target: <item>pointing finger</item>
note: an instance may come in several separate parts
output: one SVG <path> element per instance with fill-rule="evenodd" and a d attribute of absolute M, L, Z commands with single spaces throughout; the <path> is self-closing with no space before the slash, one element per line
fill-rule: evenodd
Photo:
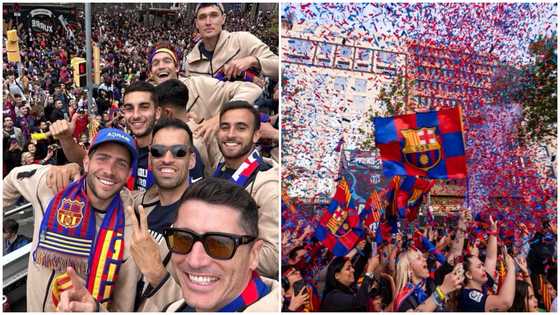
<path fill-rule="evenodd" d="M 75 289 L 80 289 L 84 288 L 85 290 L 84 284 L 84 280 L 80 277 L 78 275 L 72 267 L 67 267 L 67 272 L 70 277 L 70 278 Z"/>

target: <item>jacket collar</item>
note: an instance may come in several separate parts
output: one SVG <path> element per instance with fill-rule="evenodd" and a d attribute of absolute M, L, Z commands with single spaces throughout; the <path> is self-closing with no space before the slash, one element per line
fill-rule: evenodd
<path fill-rule="evenodd" d="M 193 48 L 189 54 L 187 56 L 187 63 L 190 64 L 198 61 L 205 60 L 209 60 L 204 57 L 200 51 L 200 44 L 201 46 L 203 42 L 201 39 Z M 227 40 L 231 35 L 231 33 L 225 30 L 222 30 L 219 36 L 219 38 L 215 48 L 214 51 L 220 51 L 221 47 L 224 45 Z"/>

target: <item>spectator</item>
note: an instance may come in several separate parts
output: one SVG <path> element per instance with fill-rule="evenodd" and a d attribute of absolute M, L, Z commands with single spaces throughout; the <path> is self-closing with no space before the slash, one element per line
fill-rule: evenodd
<path fill-rule="evenodd" d="M 354 269 L 352 266 L 351 260 L 346 257 L 336 257 L 329 265 L 327 272 L 326 285 L 321 304 L 321 311 L 332 312 L 355 312 L 366 311 L 368 306 L 368 296 L 369 288 L 373 280 L 373 272 L 379 263 L 379 256 L 374 256 L 370 258 L 364 279 L 360 286 L 356 290 L 356 280 L 354 277 Z"/>
<path fill-rule="evenodd" d="M 18 234 L 19 224 L 15 220 L 11 219 L 5 219 L 3 222 L 3 255 L 7 254 L 30 243 L 31 239 L 23 235 Z"/>
<path fill-rule="evenodd" d="M 509 310 L 509 312 L 538 312 L 538 302 L 536 298 L 533 290 L 531 286 L 527 282 L 523 281 L 517 280 L 515 284 L 515 295 L 514 300 L 512 306 Z"/>

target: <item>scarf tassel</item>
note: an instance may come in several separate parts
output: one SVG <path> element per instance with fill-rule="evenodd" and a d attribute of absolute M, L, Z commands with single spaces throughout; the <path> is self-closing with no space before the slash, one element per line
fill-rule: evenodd
<path fill-rule="evenodd" d="M 70 255 L 52 251 L 44 248 L 38 247 L 35 252 L 35 262 L 45 267 L 56 270 L 58 272 L 66 272 L 67 267 L 73 267 L 77 274 L 82 276 L 87 274 L 88 266 L 88 262 L 87 257 L 78 257 L 74 255 Z"/>

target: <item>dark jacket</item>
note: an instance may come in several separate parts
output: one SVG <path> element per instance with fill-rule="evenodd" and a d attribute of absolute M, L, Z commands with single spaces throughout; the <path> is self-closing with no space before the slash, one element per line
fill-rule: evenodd
<path fill-rule="evenodd" d="M 320 311 L 325 312 L 363 312 L 367 311 L 368 301 L 369 297 L 368 292 L 372 280 L 366 276 L 358 290 L 340 285 L 330 291 L 325 293 L 321 304 Z"/>
<path fill-rule="evenodd" d="M 6 241 L 4 241 L 4 254 L 7 254 L 20 248 L 31 242 L 31 241 L 28 237 L 21 235 L 17 235 L 17 236 L 14 242 L 10 244 Z"/>

